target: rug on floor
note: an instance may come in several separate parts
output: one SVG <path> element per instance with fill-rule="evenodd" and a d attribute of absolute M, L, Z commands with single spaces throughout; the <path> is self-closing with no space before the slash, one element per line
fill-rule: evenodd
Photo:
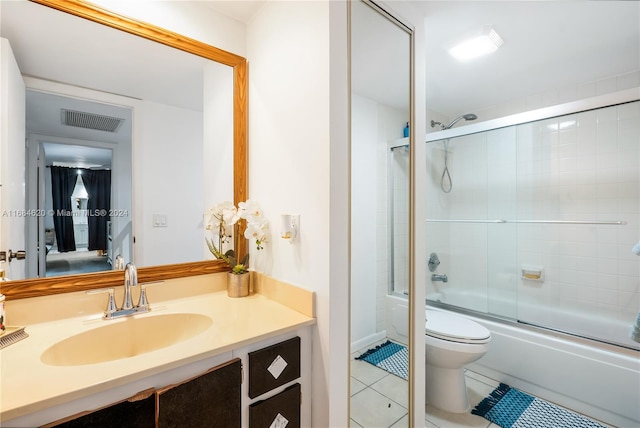
<path fill-rule="evenodd" d="M 487 397 L 480 402 L 470 413 L 481 416 L 503 428 L 556 428 L 561 427 L 584 428 L 604 428 L 602 425 L 576 413 L 530 395 L 504 384 L 502 383 Z"/>
<path fill-rule="evenodd" d="M 408 380 L 408 355 L 406 347 L 394 342 L 389 341 L 368 350 L 355 359 L 362 360 L 382 369 L 403 379 Z"/>

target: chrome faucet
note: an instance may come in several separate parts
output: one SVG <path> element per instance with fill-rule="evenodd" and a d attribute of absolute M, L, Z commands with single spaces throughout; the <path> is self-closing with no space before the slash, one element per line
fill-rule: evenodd
<path fill-rule="evenodd" d="M 431 281 L 435 282 L 439 281 L 445 283 L 447 283 L 448 282 L 448 278 L 446 274 L 441 274 L 443 275 L 437 274 L 432 274 L 431 277 Z"/>
<path fill-rule="evenodd" d="M 138 285 L 137 274 L 137 269 L 133 263 L 127 263 L 125 267 L 124 292 L 124 296 L 123 303 L 121 309 L 125 311 L 134 309 L 132 302 L 131 293 L 131 287 L 135 287 Z"/>
<path fill-rule="evenodd" d="M 128 263 L 124 268 L 124 296 L 122 305 L 119 309 L 115 303 L 114 292 L 114 288 L 102 289 L 89 291 L 90 294 L 107 292 L 109 295 L 108 304 L 103 316 L 104 319 L 112 319 L 135 314 L 140 313 L 148 312 L 150 309 L 146 294 L 146 286 L 154 283 L 144 284 L 139 285 L 141 289 L 138 304 L 134 306 L 132 302 L 132 297 L 131 288 L 138 286 L 137 269 L 133 263 Z"/>

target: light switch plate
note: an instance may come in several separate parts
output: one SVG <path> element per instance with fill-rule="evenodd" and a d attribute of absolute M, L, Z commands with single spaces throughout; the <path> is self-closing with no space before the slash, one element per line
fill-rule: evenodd
<path fill-rule="evenodd" d="M 153 227 L 168 227 L 168 218 L 167 214 L 162 214 L 158 213 L 153 215 Z"/>

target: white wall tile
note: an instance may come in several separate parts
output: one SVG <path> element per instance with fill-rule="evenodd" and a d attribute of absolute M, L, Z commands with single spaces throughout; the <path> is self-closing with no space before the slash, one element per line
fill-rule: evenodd
<path fill-rule="evenodd" d="M 607 94 L 613 92 L 617 90 L 617 77 L 610 77 L 612 78 L 603 79 L 596 81 L 596 89 L 597 95 Z"/>
<path fill-rule="evenodd" d="M 617 77 L 616 85 L 618 90 L 623 90 L 633 88 L 640 86 L 640 71 L 637 71 L 626 74 Z"/>

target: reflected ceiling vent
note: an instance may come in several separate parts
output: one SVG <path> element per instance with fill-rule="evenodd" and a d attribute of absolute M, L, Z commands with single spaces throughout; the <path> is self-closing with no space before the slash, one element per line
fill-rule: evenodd
<path fill-rule="evenodd" d="M 64 125 L 76 127 L 96 130 L 110 132 L 114 133 L 118 130 L 124 121 L 124 119 L 84 112 L 71 110 L 61 109 L 61 120 Z"/>

